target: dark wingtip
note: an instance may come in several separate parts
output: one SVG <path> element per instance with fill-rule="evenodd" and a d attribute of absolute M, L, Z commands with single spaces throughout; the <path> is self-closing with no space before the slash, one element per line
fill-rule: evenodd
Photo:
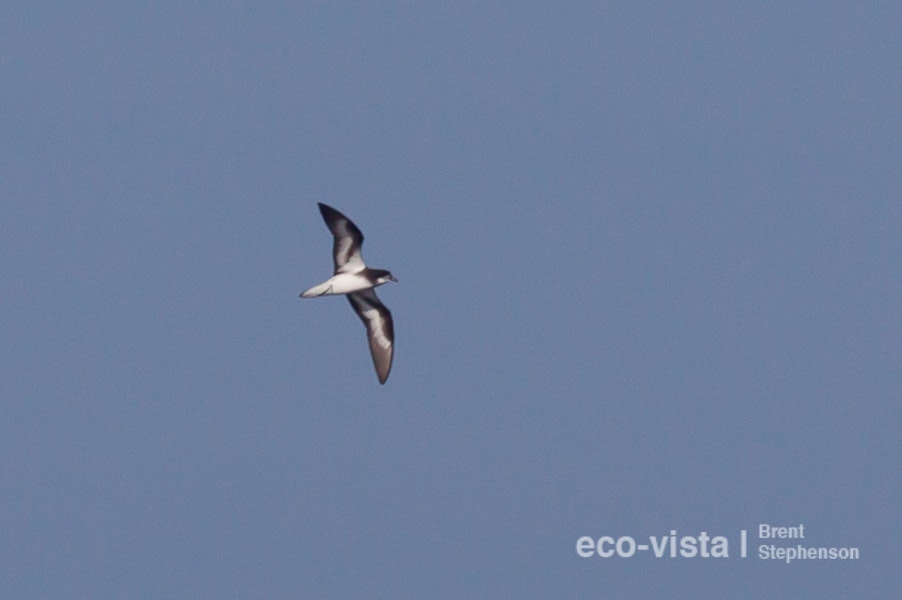
<path fill-rule="evenodd" d="M 347 220 L 347 218 L 339 211 L 330 206 L 320 202 L 317 202 L 321 214 L 324 220 L 328 223 L 331 221 L 338 219 L 343 219 Z"/>

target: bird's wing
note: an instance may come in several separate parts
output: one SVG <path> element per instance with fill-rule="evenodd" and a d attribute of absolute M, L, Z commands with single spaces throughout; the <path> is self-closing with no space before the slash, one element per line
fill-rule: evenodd
<path fill-rule="evenodd" d="M 364 238 L 362 233 L 353 222 L 338 211 L 322 203 L 317 203 L 324 220 L 334 237 L 333 249 L 334 273 L 356 273 L 366 267 L 361 255 L 361 248 Z"/>
<path fill-rule="evenodd" d="M 394 333 L 392 314 L 380 301 L 372 288 L 363 291 L 347 294 L 347 298 L 355 311 L 367 328 L 368 340 L 373 361 L 379 381 L 383 385 L 387 379 L 392 366 Z"/>

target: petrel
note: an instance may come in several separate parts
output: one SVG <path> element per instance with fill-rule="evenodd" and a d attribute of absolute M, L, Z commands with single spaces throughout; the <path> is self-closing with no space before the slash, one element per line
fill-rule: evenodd
<path fill-rule="evenodd" d="M 390 281 L 398 282 L 388 270 L 368 268 L 361 257 L 361 248 L 364 238 L 363 234 L 353 222 L 337 210 L 323 203 L 317 203 L 323 218 L 334 237 L 333 247 L 334 275 L 324 282 L 308 289 L 300 294 L 301 299 L 329 295 L 345 294 L 352 307 L 366 327 L 371 354 L 380 384 L 385 384 L 392 366 L 394 333 L 392 314 L 377 298 L 374 288 Z"/>

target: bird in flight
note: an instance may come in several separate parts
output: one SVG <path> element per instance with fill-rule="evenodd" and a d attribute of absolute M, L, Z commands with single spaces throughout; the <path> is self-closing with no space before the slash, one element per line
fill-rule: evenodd
<path fill-rule="evenodd" d="M 361 257 L 361 248 L 364 238 L 363 234 L 353 222 L 337 210 L 323 203 L 317 203 L 323 218 L 334 238 L 333 247 L 334 275 L 321 284 L 311 287 L 300 294 L 300 298 L 310 298 L 327 295 L 346 295 L 352 307 L 366 327 L 371 354 L 380 384 L 384 384 L 392 367 L 394 334 L 392 314 L 377 298 L 374 288 L 390 281 L 398 282 L 388 270 L 368 268 Z"/>

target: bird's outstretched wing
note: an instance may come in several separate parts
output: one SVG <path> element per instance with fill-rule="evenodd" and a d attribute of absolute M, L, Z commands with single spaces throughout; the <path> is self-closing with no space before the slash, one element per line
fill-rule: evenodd
<path fill-rule="evenodd" d="M 380 383 L 384 384 L 388 377 L 392 365 L 394 332 L 392 314 L 380 301 L 372 288 L 363 291 L 346 294 L 349 302 L 366 327 L 371 354 L 377 375 Z"/>
<path fill-rule="evenodd" d="M 324 220 L 334 237 L 333 249 L 334 273 L 357 272 L 366 267 L 361 255 L 361 248 L 364 238 L 362 233 L 353 222 L 338 211 L 322 203 L 317 203 Z"/>

